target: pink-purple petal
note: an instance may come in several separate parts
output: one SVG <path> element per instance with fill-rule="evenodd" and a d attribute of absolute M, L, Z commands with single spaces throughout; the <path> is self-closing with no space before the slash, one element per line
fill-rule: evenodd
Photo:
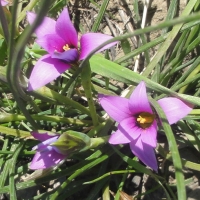
<path fill-rule="evenodd" d="M 38 28 L 37 28 L 35 32 L 38 38 L 40 38 L 48 34 L 54 34 L 56 33 L 55 29 L 56 21 L 48 17 L 44 17 L 43 21 L 42 22 Z M 33 23 L 37 15 L 35 13 L 31 12 L 27 12 L 27 19 L 30 24 L 34 24 Z"/>
<path fill-rule="evenodd" d="M 38 61 L 34 67 L 31 73 L 28 84 L 28 91 L 36 90 L 37 89 L 49 83 L 55 79 L 59 76 L 65 71 L 70 68 L 70 65 L 61 61 L 58 59 L 51 58 L 50 55 L 46 55 L 41 58 Z"/>
<path fill-rule="evenodd" d="M 189 114 L 193 108 L 193 105 L 192 105 L 181 100 L 177 98 L 172 97 L 168 97 L 166 98 L 165 98 L 158 100 L 158 103 L 161 107 L 165 113 L 168 120 L 169 124 L 172 124 L 177 122 Z"/>
<path fill-rule="evenodd" d="M 151 168 L 156 171 L 157 171 L 158 168 L 154 148 L 145 143 L 142 142 L 141 138 L 138 138 L 138 140 L 134 141 L 131 142 L 130 145 L 131 150 L 133 154 L 137 156 L 143 163 Z"/>
<path fill-rule="evenodd" d="M 152 147 L 155 148 L 157 144 L 157 124 L 155 120 L 154 120 L 153 124 L 149 127 L 143 130 L 143 133 L 141 135 L 142 142 L 147 144 Z"/>
<path fill-rule="evenodd" d="M 74 46 L 72 47 L 77 48 L 78 42 L 78 36 L 76 31 L 71 21 L 69 15 L 68 10 L 69 9 L 65 8 L 64 9 L 61 13 L 58 19 L 57 18 L 56 27 L 56 32 L 59 36 L 65 40 L 66 44 L 70 45 L 68 46 Z"/>
<path fill-rule="evenodd" d="M 139 83 L 139 84 L 134 90 L 130 98 L 129 103 L 129 107 L 132 113 L 135 114 L 142 113 L 140 112 L 145 112 L 152 113 L 152 111 L 148 98 L 146 91 L 146 89 L 145 82 L 143 81 Z"/>
<path fill-rule="evenodd" d="M 65 159 L 66 156 L 58 153 L 57 152 L 53 150 L 50 151 L 46 150 L 48 151 L 38 152 L 36 153 L 33 159 L 29 168 L 33 170 L 42 169 L 50 168 L 51 167 L 56 165 L 60 162 Z"/>
<path fill-rule="evenodd" d="M 130 143 L 132 140 L 132 138 L 130 138 L 129 134 L 127 138 L 127 135 L 122 132 L 118 129 L 116 132 L 111 135 L 108 142 L 113 145 L 122 144 Z"/>
<path fill-rule="evenodd" d="M 42 143 L 41 143 L 37 145 L 32 148 L 33 151 L 40 151 L 40 152 L 49 150 L 53 150 L 52 146 L 49 146 Z"/>
<path fill-rule="evenodd" d="M 128 139 L 129 138 L 132 141 L 137 139 L 139 137 L 144 133 L 144 129 L 140 128 L 137 124 L 136 122 L 136 118 L 134 117 L 130 117 L 128 118 L 127 118 L 120 122 L 119 126 L 118 127 L 122 133 L 124 133 Z"/>
<path fill-rule="evenodd" d="M 59 53 L 61 52 L 55 52 L 52 54 L 52 58 L 56 58 L 64 61 L 67 63 L 72 63 L 78 60 L 79 55 L 77 50 L 75 49 L 71 49 L 66 51 Z"/>
<path fill-rule="evenodd" d="M 9 3 L 3 0 L 1 0 L 1 5 L 3 6 L 5 6 Z"/>
<path fill-rule="evenodd" d="M 100 103 L 103 108 L 108 114 L 108 115 L 116 121 L 119 122 L 126 118 L 130 117 L 132 115 L 130 111 L 129 112 L 128 103 L 128 99 L 122 97 L 116 96 L 112 96 L 100 94 L 98 95 L 99 101 Z"/>
<path fill-rule="evenodd" d="M 47 140 L 56 136 L 59 136 L 59 134 L 44 132 L 45 133 L 40 133 L 36 131 L 32 131 L 31 134 L 33 137 L 41 141 L 43 141 Z"/>
<path fill-rule="evenodd" d="M 60 52 L 64 51 L 63 48 L 64 44 L 65 46 L 65 41 L 59 36 L 56 34 L 48 34 L 36 40 L 36 44 L 37 43 L 46 50 L 49 54 L 53 54 L 55 51 Z"/>
<path fill-rule="evenodd" d="M 97 33 L 89 33 L 82 35 L 82 36 L 80 40 L 80 44 L 81 48 L 80 51 L 80 55 L 79 59 L 81 60 L 85 59 L 90 52 L 103 43 L 113 38 L 114 37 L 105 34 Z M 111 47 L 117 44 L 119 42 L 114 42 L 112 43 L 107 45 L 100 49 L 98 52 L 102 51 Z"/>
<path fill-rule="evenodd" d="M 55 140 L 56 142 L 59 136 L 55 136 L 53 137 L 48 139 L 33 147 L 32 150 L 36 150 L 41 151 L 47 148 L 48 146 L 49 145 L 55 142 Z"/>

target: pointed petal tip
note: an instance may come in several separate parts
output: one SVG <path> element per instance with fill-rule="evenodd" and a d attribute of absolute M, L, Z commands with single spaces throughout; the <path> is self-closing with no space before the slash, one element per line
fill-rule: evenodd
<path fill-rule="evenodd" d="M 104 94 L 98 93 L 98 98 L 101 98 L 103 95 Z"/>
<path fill-rule="evenodd" d="M 157 101 L 158 103 L 161 107 L 165 113 L 168 120 L 169 124 L 173 124 L 177 122 L 188 115 L 192 110 L 194 106 L 195 105 L 193 105 L 189 103 L 174 97 L 165 97 L 167 98 L 163 98 Z"/>
<path fill-rule="evenodd" d="M 1 5 L 4 6 L 8 5 L 8 2 L 7 2 L 3 0 L 1 0 Z"/>
<path fill-rule="evenodd" d="M 64 8 L 57 20 L 56 23 L 56 32 L 61 38 L 65 40 L 66 44 L 67 44 L 76 48 L 78 47 L 78 35 L 74 26 L 71 21 L 68 10 L 67 8 Z"/>
<path fill-rule="evenodd" d="M 83 35 L 82 36 L 80 40 L 80 44 L 81 48 L 80 51 L 80 55 L 79 59 L 82 60 L 86 58 L 91 52 L 93 50 L 100 45 L 105 42 L 113 38 L 112 36 L 100 33 L 94 33 L 90 32 L 92 33 L 87 33 Z M 96 52 L 99 52 L 109 48 L 117 44 L 119 42 L 117 41 L 115 42 L 113 42 L 107 45 L 106 45 L 98 51 Z"/>
<path fill-rule="evenodd" d="M 139 138 L 139 139 L 130 143 L 130 147 L 133 154 L 139 158 L 144 164 L 156 171 L 157 171 L 158 167 L 157 161 L 156 159 L 155 152 L 154 148 L 145 143 L 142 142 L 141 138 Z"/>
<path fill-rule="evenodd" d="M 35 89 L 31 86 L 30 81 L 28 84 L 27 91 L 30 92 L 34 90 Z"/>
<path fill-rule="evenodd" d="M 146 85 L 144 81 L 141 81 L 135 88 L 130 97 L 129 103 L 129 107 L 132 113 L 135 114 L 142 112 L 146 112 L 153 113 L 151 107 L 150 102 L 149 104 L 148 96 L 146 90 Z"/>
<path fill-rule="evenodd" d="M 141 87 L 146 87 L 146 85 L 145 81 L 139 81 L 141 82 L 137 85 Z"/>
<path fill-rule="evenodd" d="M 154 166 L 156 167 L 152 168 L 157 174 L 158 172 L 158 166 Z"/>
<path fill-rule="evenodd" d="M 98 96 L 97 96 L 99 101 L 101 101 L 103 98 L 108 96 L 109 95 L 100 94 L 99 92 Z"/>
<path fill-rule="evenodd" d="M 131 139 L 125 136 L 125 134 L 123 134 L 123 132 L 118 129 L 115 133 L 111 133 L 113 134 L 110 136 L 109 141 L 108 139 L 109 144 L 114 145 L 122 144 L 126 144 L 131 142 Z"/>
<path fill-rule="evenodd" d="M 28 19 L 29 24 L 32 24 L 36 17 L 36 14 L 32 12 L 28 11 L 26 11 L 27 17 L 27 21 Z"/>
<path fill-rule="evenodd" d="M 32 81 L 29 81 L 28 84 L 27 91 L 29 92 L 34 91 L 44 86 L 45 84 L 41 86 L 37 86 L 37 85 L 33 83 L 32 85 Z"/>
<path fill-rule="evenodd" d="M 63 160 L 67 157 L 66 156 L 58 153 L 54 150 L 49 151 L 47 150 L 48 151 L 38 152 L 37 152 L 33 158 L 33 159 L 29 167 L 30 169 L 35 170 L 40 169 L 44 169 L 52 167 L 58 164 Z"/>

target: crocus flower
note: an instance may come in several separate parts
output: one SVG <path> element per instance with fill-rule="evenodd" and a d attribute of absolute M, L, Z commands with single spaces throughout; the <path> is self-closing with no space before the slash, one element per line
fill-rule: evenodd
<path fill-rule="evenodd" d="M 129 99 L 121 97 L 115 96 L 111 96 L 100 94 L 99 99 L 100 103 L 109 116 L 119 123 L 117 131 L 111 135 L 109 139 L 109 143 L 114 145 L 119 144 L 124 144 L 129 143 L 132 153 L 138 157 L 142 162 L 156 171 L 157 171 L 157 163 L 154 150 L 157 144 L 157 123 L 153 112 L 147 96 L 145 83 L 141 82 L 135 89 Z M 158 100 L 159 104 L 165 113 L 167 117 L 169 124 L 175 123 L 184 117 L 192 110 L 192 106 L 184 102 L 177 98 L 172 97 L 169 97 Z"/>
<path fill-rule="evenodd" d="M 70 19 L 69 14 L 66 7 L 61 13 L 59 17 L 56 21 L 48 17 L 45 17 L 42 23 L 35 32 L 37 38 L 36 42 L 48 52 L 48 54 L 40 58 L 34 67 L 30 76 L 28 86 L 29 91 L 37 89 L 42 86 L 43 86 L 57 78 L 62 73 L 70 68 L 71 64 L 84 59 L 91 51 L 104 42 L 112 38 L 112 36 L 107 35 L 99 33 L 91 33 L 83 34 L 80 40 L 80 49 L 78 46 L 78 36 L 76 31 Z M 32 24 L 37 15 L 29 11 L 27 15 L 29 23 Z M 103 47 L 100 51 L 107 49 L 116 44 L 116 42 L 110 44 Z"/>
<path fill-rule="evenodd" d="M 1 0 L 1 5 L 3 6 L 5 6 L 9 3 L 7 1 L 3 0 Z"/>
<path fill-rule="evenodd" d="M 37 151 L 33 159 L 29 168 L 34 170 L 39 169 L 43 169 L 51 167 L 58 164 L 59 163 L 67 157 L 67 156 L 60 152 L 58 148 L 52 145 L 50 145 L 57 141 L 60 136 L 61 135 L 56 134 L 52 134 L 44 133 L 42 134 L 37 132 L 33 132 L 31 133 L 33 137 L 41 141 L 41 143 L 32 149 Z"/>

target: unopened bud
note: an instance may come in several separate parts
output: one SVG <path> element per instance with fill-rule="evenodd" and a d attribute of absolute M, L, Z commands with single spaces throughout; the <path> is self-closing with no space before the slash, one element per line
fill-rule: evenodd
<path fill-rule="evenodd" d="M 90 137 L 89 137 L 85 134 L 78 132 L 72 131 L 68 131 L 64 133 L 63 133 L 57 140 L 49 145 L 53 146 L 56 147 L 56 148 L 59 152 L 60 153 L 64 155 L 68 155 L 72 153 L 76 153 L 87 149 L 90 147 L 90 141 L 91 143 Z"/>

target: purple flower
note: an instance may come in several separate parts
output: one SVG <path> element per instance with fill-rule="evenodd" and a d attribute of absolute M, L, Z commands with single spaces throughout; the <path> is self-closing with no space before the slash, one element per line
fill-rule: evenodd
<path fill-rule="evenodd" d="M 125 144 L 129 142 L 132 153 L 138 157 L 142 162 L 156 171 L 157 171 L 157 163 L 154 150 L 157 144 L 157 123 L 155 119 L 156 117 L 153 112 L 147 96 L 145 83 L 141 82 L 135 89 L 129 99 L 124 98 L 116 96 L 111 96 L 100 94 L 99 99 L 100 103 L 104 109 L 114 120 L 118 122 L 118 130 L 112 134 L 109 140 L 109 144 Z M 167 117 L 169 124 L 175 123 L 184 117 L 192 110 L 192 106 L 183 102 L 179 99 L 170 97 L 158 100 L 159 104 L 165 113 Z"/>
<path fill-rule="evenodd" d="M 3 0 L 1 0 L 1 5 L 3 6 L 5 6 L 9 3 L 7 1 Z"/>
<path fill-rule="evenodd" d="M 50 145 L 57 141 L 60 136 L 61 135 L 55 134 L 51 135 L 47 133 L 43 134 L 36 132 L 32 132 L 33 137 L 43 142 L 40 143 L 40 144 L 32 148 L 37 151 L 33 159 L 29 168 L 33 170 L 39 169 L 43 169 L 51 167 L 58 164 L 59 163 L 67 157 L 66 153 L 65 155 L 60 152 L 58 148 L 52 145 Z"/>
<path fill-rule="evenodd" d="M 76 31 L 70 19 L 69 14 L 66 7 L 62 12 L 59 17 L 56 21 L 48 17 L 45 17 L 42 23 L 35 32 L 37 37 L 36 42 L 48 52 L 48 54 L 40 58 L 34 67 L 30 76 L 28 86 L 29 91 L 37 89 L 43 86 L 57 78 L 60 74 L 67 70 L 71 67 L 71 63 L 75 63 L 76 61 L 85 59 L 90 52 L 98 46 L 104 42 L 112 38 L 112 36 L 107 35 L 99 33 L 88 33 L 81 36 L 80 43 L 80 50 L 78 44 L 78 36 Z M 37 15 L 28 11 L 27 15 L 29 23 L 32 24 Z M 116 44 L 116 42 L 110 44 L 103 47 L 100 51 L 107 49 Z"/>

